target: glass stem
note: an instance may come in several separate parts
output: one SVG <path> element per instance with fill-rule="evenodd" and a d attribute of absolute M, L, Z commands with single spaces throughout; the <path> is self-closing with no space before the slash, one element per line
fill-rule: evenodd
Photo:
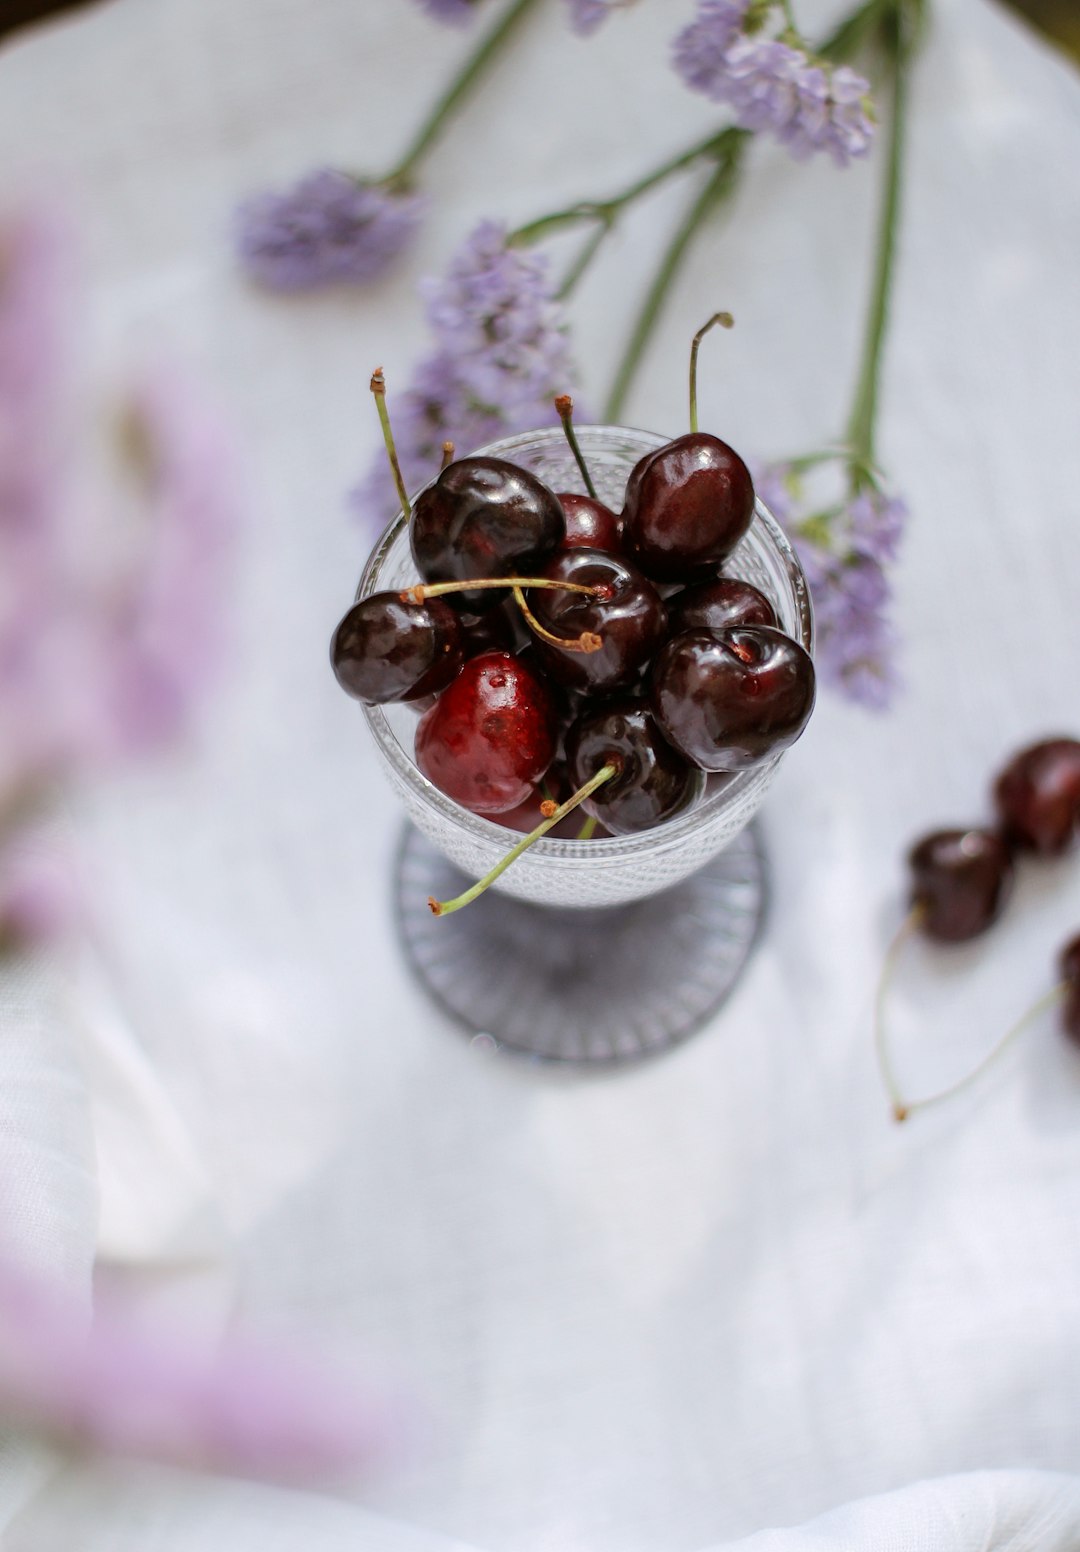
<path fill-rule="evenodd" d="M 895 264 L 895 242 L 900 206 L 902 166 L 906 128 L 908 50 L 902 4 L 894 4 L 890 39 L 893 82 L 893 96 L 884 190 L 878 232 L 874 275 L 866 323 L 861 364 L 847 430 L 847 440 L 855 464 L 865 467 L 874 465 L 874 442 L 882 357 Z"/>
<path fill-rule="evenodd" d="M 725 133 L 725 147 L 710 177 L 698 194 L 664 254 L 639 312 L 628 345 L 618 366 L 604 412 L 605 421 L 614 424 L 619 422 L 628 393 L 659 318 L 671 287 L 700 228 L 717 207 L 733 192 L 737 182 L 743 148 L 751 132 L 730 128 Z"/>
<path fill-rule="evenodd" d="M 509 43 L 530 10 L 537 6 L 538 0 L 513 0 L 503 15 L 468 57 L 459 72 L 436 102 L 427 118 L 419 129 L 399 162 L 384 181 L 394 184 L 408 184 L 415 169 L 440 136 L 448 121 L 463 103 L 488 67 Z"/>

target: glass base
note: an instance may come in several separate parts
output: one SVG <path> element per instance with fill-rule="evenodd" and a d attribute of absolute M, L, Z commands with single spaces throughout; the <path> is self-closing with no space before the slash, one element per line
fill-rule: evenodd
<path fill-rule="evenodd" d="M 488 1049 L 510 1052 L 536 1061 L 612 1065 L 665 1051 L 700 1028 L 728 997 L 744 968 L 761 927 L 767 896 L 764 858 L 756 826 L 746 827 L 726 848 L 686 880 L 663 893 L 630 904 L 602 909 L 559 910 L 525 903 L 490 890 L 462 911 L 437 919 L 426 907 L 428 896 L 448 900 L 472 882 L 409 825 L 399 851 L 394 889 L 401 934 L 413 970 L 436 1003 Z"/>

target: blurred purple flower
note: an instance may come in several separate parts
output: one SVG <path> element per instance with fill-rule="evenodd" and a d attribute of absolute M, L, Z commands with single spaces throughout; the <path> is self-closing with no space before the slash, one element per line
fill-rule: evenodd
<path fill-rule="evenodd" d="M 165 1330 L 139 1326 L 130 1308 L 103 1303 L 92 1325 L 80 1307 L 50 1287 L 0 1262 L 0 1419 L 33 1430 L 63 1445 L 105 1454 L 146 1458 L 178 1466 L 303 1483 L 341 1477 L 367 1465 L 389 1442 L 386 1418 L 334 1368 L 229 1338 L 217 1351 L 207 1351 Z"/>
<path fill-rule="evenodd" d="M 239 503 L 222 435 L 214 418 L 190 390 L 162 377 L 137 395 L 125 421 L 126 475 L 104 484 L 93 465 L 74 458 L 72 343 L 67 289 L 69 238 L 57 221 L 38 212 L 0 218 L 0 911 L 7 940 L 37 933 L 65 915 L 41 878 L 31 888 L 21 862 L 11 883 L 12 846 L 53 797 L 53 786 L 109 761 L 160 745 L 182 733 L 219 657 L 230 538 L 237 524 Z"/>
<path fill-rule="evenodd" d="M 752 9 L 749 0 L 699 0 L 698 16 L 674 40 L 674 65 L 687 86 L 731 107 L 736 124 L 750 131 L 773 131 L 797 159 L 804 159 L 819 150 L 826 151 L 840 167 L 869 150 L 875 128 L 867 110 L 869 83 L 846 66 L 834 68 L 811 57 L 791 40 L 743 30 Z"/>
<path fill-rule="evenodd" d="M 553 421 L 552 398 L 572 388 L 576 380 L 564 311 L 554 298 L 546 257 L 507 245 L 505 227 L 486 221 L 476 228 L 452 259 L 445 278 L 422 283 L 437 349 L 419 365 L 414 383 L 405 393 L 388 399 L 399 456 L 408 488 L 415 489 L 438 473 L 442 443 L 452 439 L 461 455 L 495 438 Z M 397 510 L 398 502 L 382 451 L 357 495 L 358 503 L 381 525 Z"/>
<path fill-rule="evenodd" d="M 625 4 L 627 0 L 567 0 L 570 13 L 570 24 L 573 31 L 580 36 L 590 36 L 611 15 L 613 10 Z"/>
<path fill-rule="evenodd" d="M 906 511 L 905 503 L 871 488 L 862 490 L 838 508 L 807 516 L 797 511 L 798 479 L 787 466 L 773 466 L 755 471 L 756 493 L 794 540 L 810 588 L 815 610 L 816 659 L 823 678 L 852 700 L 875 709 L 886 709 L 899 685 L 895 662 L 897 641 L 887 613 L 892 591 L 885 566 L 897 557 Z"/>
<path fill-rule="evenodd" d="M 141 501 L 139 544 L 96 611 L 102 698 L 90 736 L 100 734 L 102 755 L 139 755 L 169 743 L 184 733 L 221 660 L 234 540 L 240 524 L 240 498 L 230 451 L 218 421 L 192 387 L 177 376 L 160 374 L 136 392 L 123 423 L 124 442 Z"/>
<path fill-rule="evenodd" d="M 236 243 L 240 261 L 251 278 L 276 292 L 310 290 L 340 282 L 364 284 L 382 275 L 414 237 L 426 203 L 423 197 L 360 180 L 340 171 L 326 168 L 311 172 L 285 193 L 266 191 L 248 198 L 237 211 Z"/>
<path fill-rule="evenodd" d="M 474 17 L 479 6 L 480 0 L 417 0 L 422 8 L 435 20 L 453 25 L 464 25 Z"/>

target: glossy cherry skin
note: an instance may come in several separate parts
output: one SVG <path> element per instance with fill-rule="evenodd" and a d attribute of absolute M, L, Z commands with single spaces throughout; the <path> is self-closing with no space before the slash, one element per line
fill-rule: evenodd
<path fill-rule="evenodd" d="M 418 604 L 403 602 L 397 592 L 378 592 L 358 602 L 344 615 L 331 641 L 331 663 L 338 682 L 346 692 L 370 705 L 418 699 L 442 690 L 456 676 L 464 659 L 463 637 L 456 614 L 437 598 Z"/>
<path fill-rule="evenodd" d="M 509 597 L 500 605 L 481 615 L 466 615 L 460 617 L 462 630 L 464 654 L 467 659 L 486 651 L 501 651 L 514 652 L 528 638 L 517 607 Z"/>
<path fill-rule="evenodd" d="M 912 848 L 907 859 L 912 878 L 910 904 L 921 912 L 919 928 L 925 935 L 943 942 L 962 942 L 979 935 L 997 920 L 1011 892 L 1014 871 L 1010 848 L 999 831 L 981 828 L 944 830 L 927 835 Z"/>
<path fill-rule="evenodd" d="M 1058 737 L 1040 742 L 1023 750 L 1012 759 L 997 779 L 994 796 L 998 815 L 1009 841 L 1015 846 L 1045 855 L 1056 855 L 1065 851 L 1073 840 L 1080 822 L 1080 742 L 1069 737 Z"/>
<path fill-rule="evenodd" d="M 529 471 L 497 458 L 479 457 L 453 461 L 416 500 L 410 525 L 412 555 L 424 582 L 460 581 L 530 573 L 562 543 L 566 529 L 562 508 L 554 494 Z M 455 610 L 479 614 L 487 612 L 508 595 L 494 588 L 447 595 L 447 600 Z"/>
<path fill-rule="evenodd" d="M 672 635 L 691 629 L 704 628 L 716 630 L 743 625 L 765 625 L 780 629 L 780 621 L 770 601 L 761 591 L 748 582 L 737 578 L 722 577 L 687 588 L 668 598 L 669 628 Z"/>
<path fill-rule="evenodd" d="M 595 597 L 570 592 L 534 589 L 527 595 L 530 606 L 542 626 L 561 638 L 576 639 L 585 631 L 600 636 L 601 648 L 589 653 L 561 649 L 537 637 L 532 646 L 549 676 L 567 687 L 588 694 L 606 693 L 633 685 L 661 645 L 667 631 L 667 609 L 653 585 L 626 561 L 600 551 L 583 548 L 560 551 L 539 574 L 562 581 L 605 586 L 605 596 Z"/>
<path fill-rule="evenodd" d="M 615 553 L 620 552 L 622 537 L 622 517 L 599 501 L 586 495 L 575 493 L 558 493 L 557 498 L 564 512 L 566 532 L 562 548 L 585 547 Z"/>
<path fill-rule="evenodd" d="M 625 553 L 650 579 L 663 582 L 695 582 L 709 579 L 747 533 L 753 516 L 755 498 L 751 476 L 741 457 L 720 439 L 705 433 L 692 433 L 676 439 L 639 462 L 629 478 L 623 516 Z"/>
<path fill-rule="evenodd" d="M 1062 1025 L 1069 1038 L 1080 1044 L 1080 935 L 1076 935 L 1064 946 L 1059 959 L 1060 974 L 1066 988 L 1061 1014 Z"/>
<path fill-rule="evenodd" d="M 650 674 L 650 701 L 661 731 L 686 758 L 708 771 L 739 771 L 758 766 L 792 744 L 802 733 L 814 707 L 816 684 L 813 661 L 801 645 L 776 628 L 749 625 L 717 631 L 696 629 L 671 638 L 657 657 Z"/>
<path fill-rule="evenodd" d="M 610 832 L 617 835 L 638 833 L 656 825 L 694 804 L 704 791 L 705 775 L 686 762 L 664 739 L 644 700 L 624 695 L 598 704 L 584 711 L 567 731 L 566 743 L 568 775 L 575 789 L 583 785 L 608 763 L 618 764 L 619 772 L 583 801 L 582 808 L 599 819 Z"/>
<path fill-rule="evenodd" d="M 556 755 L 557 723 L 551 695 L 535 674 L 510 653 L 491 652 L 472 658 L 416 726 L 415 761 L 423 775 L 454 801 L 474 813 L 493 815 L 512 810 L 527 799 Z"/>

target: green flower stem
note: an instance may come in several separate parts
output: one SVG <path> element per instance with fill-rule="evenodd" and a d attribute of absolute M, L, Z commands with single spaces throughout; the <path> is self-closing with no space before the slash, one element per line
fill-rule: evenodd
<path fill-rule="evenodd" d="M 601 235 L 612 225 L 622 209 L 672 176 L 706 157 L 722 155 L 731 130 L 715 132 L 666 160 L 619 193 L 604 201 L 584 201 L 538 218 L 512 232 L 507 240 L 511 246 L 529 245 L 566 226 L 591 221 L 599 223 Z"/>
<path fill-rule="evenodd" d="M 627 347 L 617 369 L 604 412 L 605 421 L 619 423 L 626 398 L 673 282 L 699 229 L 719 205 L 731 195 L 737 183 L 743 149 L 751 133 L 734 127 L 723 132 L 724 148 L 717 158 L 717 164 L 708 180 L 700 190 L 664 254 L 640 310 Z"/>
<path fill-rule="evenodd" d="M 864 0 L 863 4 L 841 22 L 831 35 L 819 45 L 817 52 L 819 56 L 837 64 L 847 62 L 861 50 L 890 16 L 897 0 Z"/>
<path fill-rule="evenodd" d="M 448 121 L 463 103 L 488 67 L 511 40 L 530 10 L 536 7 L 538 0 L 514 0 L 500 19 L 484 37 L 436 103 L 397 165 L 384 181 L 389 184 L 407 185 L 416 167 L 438 139 Z"/>
<path fill-rule="evenodd" d="M 893 96 L 884 192 L 877 241 L 875 268 L 865 330 L 862 359 L 847 430 L 847 440 L 853 466 L 864 469 L 875 464 L 874 441 L 883 348 L 887 328 L 890 298 L 895 265 L 895 242 L 900 206 L 902 168 L 906 131 L 908 65 L 913 40 L 909 32 L 909 19 L 904 0 L 894 0 L 890 29 Z"/>

